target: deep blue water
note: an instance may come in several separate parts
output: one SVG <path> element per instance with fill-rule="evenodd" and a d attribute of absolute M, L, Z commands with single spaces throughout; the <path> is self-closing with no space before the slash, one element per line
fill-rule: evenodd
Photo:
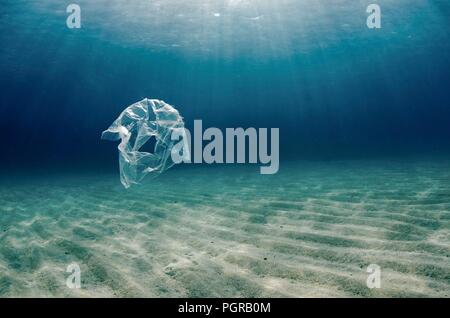
<path fill-rule="evenodd" d="M 66 1 L 33 1 L 3 0 L 0 5 L 0 126 L 2 130 L 0 165 L 12 169 L 57 166 L 69 169 L 76 166 L 91 166 L 115 169 L 117 162 L 117 145 L 100 140 L 100 135 L 126 106 L 145 97 L 161 99 L 177 107 L 190 129 L 194 119 L 202 119 L 204 126 L 229 127 L 280 127 L 281 158 L 308 158 L 321 159 L 447 154 L 450 149 L 450 4 L 446 1 L 416 0 L 376 1 L 382 7 L 382 30 L 369 30 L 366 26 L 366 7 L 373 1 L 287 1 L 76 1 L 82 8 L 82 29 L 74 30 L 66 28 Z"/>
<path fill-rule="evenodd" d="M 450 288 L 450 155 L 450 2 L 446 0 L 0 0 L 0 297 L 427 297 L 448 297 Z M 161 99 L 177 108 L 192 132 L 194 119 L 202 119 L 203 126 L 280 128 L 280 173 L 273 175 L 259 175 L 259 166 L 229 165 L 179 165 L 153 181 L 125 190 L 119 181 L 117 144 L 99 139 L 103 130 L 107 129 L 125 107 L 146 97 Z M 382 29 L 373 31 L 366 27 L 367 5 L 376 1 L 382 9 Z M 81 6 L 82 29 L 66 28 L 66 7 L 73 1 Z M 66 289 L 67 265 L 80 264 L 82 289 Z M 367 289 L 367 268 L 376 263 L 382 270 L 382 288 Z"/>

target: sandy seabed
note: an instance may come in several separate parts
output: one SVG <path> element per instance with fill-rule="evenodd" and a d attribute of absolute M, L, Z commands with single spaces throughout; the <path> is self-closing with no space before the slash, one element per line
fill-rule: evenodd
<path fill-rule="evenodd" d="M 382 160 L 313 163 L 293 162 L 282 164 L 278 175 L 261 176 L 257 167 L 226 166 L 185 168 L 176 167 L 155 179 L 148 179 L 141 185 L 125 190 L 119 182 L 118 175 L 70 174 L 41 177 L 3 177 L 0 183 L 0 297 L 312 297 L 450 297 L 450 161 L 443 160 L 402 162 Z M 71 289 L 66 286 L 66 267 L 74 261 L 81 267 L 81 289 Z M 381 289 L 369 289 L 366 285 L 368 264 L 378 264 L 381 269 Z"/>

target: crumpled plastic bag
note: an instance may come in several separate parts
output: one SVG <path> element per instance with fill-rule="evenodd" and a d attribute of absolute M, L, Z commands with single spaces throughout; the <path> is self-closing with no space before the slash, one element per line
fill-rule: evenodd
<path fill-rule="evenodd" d="M 172 140 L 171 135 L 174 130 L 180 130 L 183 139 L 184 127 L 184 122 L 178 111 L 172 106 L 160 100 L 146 98 L 127 107 L 111 125 L 107 130 L 103 131 L 101 138 L 114 141 L 121 140 L 118 147 L 119 153 L 120 177 L 121 182 L 125 188 L 129 188 L 133 184 L 137 184 L 148 174 L 158 175 L 171 167 L 175 164 L 171 156 L 171 151 L 177 140 Z M 153 153 L 140 151 L 141 147 L 153 137 L 157 138 Z"/>

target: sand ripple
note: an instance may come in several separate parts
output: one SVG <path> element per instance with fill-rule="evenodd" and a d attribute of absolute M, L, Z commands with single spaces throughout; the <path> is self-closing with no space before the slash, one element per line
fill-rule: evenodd
<path fill-rule="evenodd" d="M 446 162 L 384 162 L 296 163 L 284 164 L 278 175 L 261 177 L 255 168 L 244 168 L 236 166 L 176 169 L 139 187 L 123 190 L 116 175 L 70 175 L 19 180 L 3 179 L 0 190 L 0 296 L 77 297 L 115 296 L 120 297 L 257 297 L 261 296 L 276 297 L 373 297 L 450 296 L 450 165 Z M 66 266 L 72 262 L 80 264 L 82 272 L 82 288 L 78 290 L 65 287 Z M 382 289 L 366 288 L 366 267 L 373 262 L 382 268 Z"/>

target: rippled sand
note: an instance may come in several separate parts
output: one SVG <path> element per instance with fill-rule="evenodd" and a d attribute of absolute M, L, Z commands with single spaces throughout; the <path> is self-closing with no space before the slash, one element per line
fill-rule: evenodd
<path fill-rule="evenodd" d="M 125 190 L 119 183 L 118 175 L 89 174 L 23 178 L 3 177 L 0 184 L 0 296 L 127 297 L 334 297 L 371 297 L 450 296 L 450 162 L 349 161 L 316 164 L 308 163 L 290 163 L 281 165 L 279 175 L 259 176 L 257 167 L 198 167 L 186 169 L 175 168 L 156 179 L 146 181 L 144 185 Z M 81 266 L 82 289 L 66 288 L 66 266 L 74 261 Z M 382 269 L 380 290 L 366 287 L 367 265 L 377 263 Z"/>

